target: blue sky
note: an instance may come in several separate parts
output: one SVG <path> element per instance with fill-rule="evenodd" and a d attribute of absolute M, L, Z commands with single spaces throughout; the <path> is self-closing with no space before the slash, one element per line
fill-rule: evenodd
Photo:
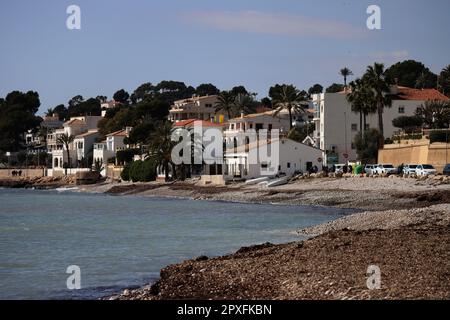
<path fill-rule="evenodd" d="M 162 1 L 140 0 L 13 0 L 1 0 L 0 5 L 0 97 L 13 90 L 37 90 L 41 98 L 41 112 L 60 103 L 65 103 L 79 93 L 86 98 L 99 95 L 111 97 L 116 90 L 123 88 L 131 92 L 140 84 L 146 82 L 157 83 L 162 80 L 178 80 L 194 86 L 208 81 L 223 89 L 242 84 L 262 98 L 267 95 L 268 88 L 275 83 L 291 83 L 306 91 L 315 82 L 327 86 L 334 82 L 343 82 L 338 73 L 340 68 L 348 65 L 358 76 L 373 61 L 389 64 L 406 59 L 415 59 L 423 62 L 435 73 L 450 63 L 449 18 L 450 4 L 448 0 L 409 1 L 405 0 L 304 0 L 166 0 Z M 366 28 L 367 8 L 371 4 L 380 5 L 382 15 L 382 29 L 371 31 Z M 71 3 L 81 7 L 81 30 L 67 30 L 66 25 L 66 9 Z"/>

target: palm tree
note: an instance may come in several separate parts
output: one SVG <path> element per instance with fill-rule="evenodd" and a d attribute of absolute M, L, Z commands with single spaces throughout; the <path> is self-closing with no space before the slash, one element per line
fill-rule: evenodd
<path fill-rule="evenodd" d="M 236 96 L 230 91 L 223 91 L 217 96 L 218 100 L 215 105 L 215 112 L 224 112 L 228 115 L 228 119 L 232 119 L 232 116 L 234 116 L 236 108 L 235 99 L 236 101 Z"/>
<path fill-rule="evenodd" d="M 347 101 L 351 104 L 351 110 L 356 113 L 359 113 L 360 119 L 360 128 L 361 140 L 363 137 L 363 131 L 364 133 L 363 124 L 364 102 L 361 100 L 363 99 L 362 92 L 362 82 L 360 79 L 356 79 L 356 80 L 349 83 L 350 89 L 351 89 L 349 93 L 348 93 L 346 97 Z"/>
<path fill-rule="evenodd" d="M 235 98 L 234 106 L 236 111 L 240 111 L 246 113 L 253 113 L 255 110 L 255 102 L 254 98 L 255 94 L 238 94 Z"/>
<path fill-rule="evenodd" d="M 416 110 L 415 115 L 421 119 L 428 128 L 439 129 L 447 128 L 450 121 L 450 103 L 446 101 L 433 100 L 427 101 L 423 104 Z"/>
<path fill-rule="evenodd" d="M 377 109 L 378 117 L 378 125 L 380 134 L 384 137 L 383 116 L 383 112 L 385 107 L 390 107 L 392 104 L 392 100 L 389 94 L 390 92 L 389 85 L 385 78 L 384 71 L 384 65 L 381 63 L 376 63 L 372 66 L 369 66 L 364 77 L 365 80 L 373 91 Z"/>
<path fill-rule="evenodd" d="M 56 139 L 56 142 L 63 145 L 65 147 L 67 154 L 68 164 L 69 169 L 71 165 L 70 152 L 69 148 L 71 143 L 73 142 L 75 137 L 66 133 L 64 133 Z"/>
<path fill-rule="evenodd" d="M 306 96 L 303 91 L 299 91 L 296 87 L 292 85 L 287 85 L 285 84 L 278 87 L 281 88 L 274 93 L 273 102 L 273 106 L 275 107 L 275 111 L 272 116 L 277 116 L 281 111 L 285 109 L 289 111 L 290 129 L 293 129 L 293 124 L 292 113 L 305 113 L 305 105 L 307 105 L 307 100 Z"/>
<path fill-rule="evenodd" d="M 347 86 L 347 77 L 351 75 L 353 75 L 353 73 L 349 68 L 345 67 L 344 68 L 340 70 L 340 75 L 344 77 L 344 88 L 348 87 Z"/>
<path fill-rule="evenodd" d="M 172 167 L 173 173 L 173 178 L 177 179 L 176 178 L 176 168 L 174 163 L 171 157 L 172 149 L 177 143 L 176 141 L 172 141 L 172 134 L 174 130 L 171 123 L 166 121 L 158 125 L 155 130 L 152 134 L 149 145 L 150 153 L 149 157 L 156 161 L 158 165 L 162 165 L 165 172 L 165 178 L 166 182 L 169 181 L 169 165 L 173 166 Z"/>
<path fill-rule="evenodd" d="M 52 108 L 48 108 L 46 112 L 45 113 L 46 116 L 52 116 L 54 112 L 54 109 Z"/>
<path fill-rule="evenodd" d="M 415 84 L 415 88 L 420 89 L 424 89 L 427 83 L 427 75 L 422 71 L 420 75 L 417 79 Z"/>
<path fill-rule="evenodd" d="M 364 80 L 360 79 L 357 79 L 349 84 L 351 91 L 346 95 L 347 101 L 351 104 L 352 112 L 359 113 L 360 117 L 360 127 L 361 139 L 365 138 L 364 137 L 364 132 L 366 129 L 366 118 L 368 114 L 376 112 L 376 106 L 373 92 Z"/>

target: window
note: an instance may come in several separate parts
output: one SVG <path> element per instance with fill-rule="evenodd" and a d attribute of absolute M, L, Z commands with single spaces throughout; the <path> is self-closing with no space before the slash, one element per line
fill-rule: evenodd
<path fill-rule="evenodd" d="M 253 129 L 253 124 L 251 122 L 249 125 L 250 130 L 251 129 Z"/>
<path fill-rule="evenodd" d="M 351 145 L 351 149 L 354 150 L 356 149 L 355 145 L 352 141 Z"/>
<path fill-rule="evenodd" d="M 263 124 L 261 123 L 257 123 L 256 126 L 256 131 L 262 130 L 263 128 Z"/>
<path fill-rule="evenodd" d="M 358 129 L 358 125 L 354 123 L 352 124 L 351 125 L 351 130 L 353 131 L 357 131 Z"/>
<path fill-rule="evenodd" d="M 234 130 L 234 124 L 231 124 L 230 127 L 231 130 Z"/>
<path fill-rule="evenodd" d="M 291 167 L 291 163 L 289 162 L 287 162 L 287 168 L 290 168 Z"/>
<path fill-rule="evenodd" d="M 405 112 L 405 107 L 403 106 L 399 106 L 398 111 L 399 114 L 404 114 Z"/>

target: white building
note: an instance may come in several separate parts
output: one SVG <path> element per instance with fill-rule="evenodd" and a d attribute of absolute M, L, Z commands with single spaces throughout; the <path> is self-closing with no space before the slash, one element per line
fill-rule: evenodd
<path fill-rule="evenodd" d="M 74 117 L 63 124 L 63 128 L 57 129 L 52 133 L 47 135 L 47 146 L 48 150 L 52 155 L 52 168 L 49 172 L 49 176 L 60 175 L 67 171 L 64 167 L 68 164 L 71 168 L 86 167 L 90 162 L 94 144 L 99 135 L 97 129 L 97 125 L 101 117 L 97 116 L 84 116 L 80 117 Z M 64 134 L 74 136 L 74 140 L 69 146 L 70 164 L 65 147 L 56 140 Z M 74 169 L 69 171 L 73 174 L 76 170 Z"/>
<path fill-rule="evenodd" d="M 281 138 L 269 141 L 261 141 L 242 145 L 231 149 L 227 149 L 225 156 L 225 179 L 250 179 L 268 175 L 267 170 L 273 167 L 273 171 L 270 172 L 270 176 L 285 174 L 289 176 L 299 172 L 306 173 L 311 167 L 317 166 L 320 170 L 324 154 L 322 150 L 285 138 Z M 252 160 L 251 152 L 258 148 L 267 148 L 269 154 L 276 152 L 272 156 L 267 158 L 267 160 L 261 159 L 259 155 L 256 162 Z M 274 163 L 268 163 L 268 161 L 274 161 Z"/>
<path fill-rule="evenodd" d="M 101 103 L 101 117 L 105 117 L 106 113 L 109 109 L 113 109 L 121 105 L 121 103 L 114 100 L 110 100 L 112 101 L 108 101 Z"/>
<path fill-rule="evenodd" d="M 47 148 L 49 153 L 51 153 L 55 150 L 60 150 L 64 147 L 56 141 L 57 139 L 64 134 L 71 136 L 75 136 L 79 135 L 88 131 L 97 130 L 97 124 L 102 118 L 98 116 L 83 116 L 81 117 L 73 117 L 68 121 L 64 123 L 62 128 L 56 129 L 51 133 L 47 134 Z"/>
<path fill-rule="evenodd" d="M 194 119 L 201 120 L 210 121 L 218 123 L 222 123 L 227 120 L 227 116 L 223 113 L 220 112 L 216 114 L 216 104 L 218 101 L 217 95 L 213 95 L 209 96 L 194 96 L 191 98 L 175 101 L 171 107 L 169 111 L 169 115 L 168 119 L 173 122 L 178 122 L 183 120 Z"/>
<path fill-rule="evenodd" d="M 74 148 L 76 151 L 76 161 L 85 162 L 81 164 L 86 166 L 91 159 L 93 152 L 93 146 L 96 140 L 99 136 L 98 130 L 90 130 L 82 134 L 76 136 L 73 143 Z"/>
<path fill-rule="evenodd" d="M 53 150 L 52 157 L 53 171 L 63 171 L 65 165 L 70 165 L 71 168 L 87 167 L 91 159 L 93 152 L 93 147 L 95 142 L 99 135 L 98 130 L 91 130 L 84 133 L 75 136 L 74 141 L 69 145 L 70 163 L 67 157 L 67 152 L 65 146 L 59 149 Z"/>
<path fill-rule="evenodd" d="M 103 168 L 105 168 L 107 164 L 109 159 L 116 156 L 116 152 L 123 149 L 127 147 L 124 141 L 125 137 L 128 137 L 132 129 L 130 126 L 125 129 L 121 130 L 111 133 L 106 136 L 106 140 L 99 143 L 95 143 L 93 149 L 93 164 L 98 161 L 102 164 Z M 105 175 L 105 169 L 101 172 L 102 175 Z"/>
<path fill-rule="evenodd" d="M 243 114 L 239 117 L 232 119 L 227 122 L 227 127 L 224 133 L 228 136 L 232 136 L 237 133 L 246 131 L 247 130 L 254 130 L 258 131 L 264 129 L 269 131 L 273 129 L 278 129 L 282 133 L 288 133 L 290 129 L 289 117 L 287 112 L 281 112 L 276 116 L 273 115 L 273 111 L 265 111 L 267 112 L 244 115 Z"/>
<path fill-rule="evenodd" d="M 315 125 L 315 130 L 313 136 L 316 143 L 315 145 L 326 152 L 327 156 L 325 160 L 326 164 L 331 165 L 348 161 L 353 162 L 357 160 L 356 148 L 353 143 L 355 137 L 360 131 L 360 118 L 359 113 L 352 112 L 351 107 L 346 98 L 347 92 L 341 92 L 337 93 L 328 93 L 316 94 L 312 96 L 312 101 L 317 114 L 314 119 Z M 392 120 L 400 116 L 412 116 L 418 107 L 428 100 L 443 99 L 448 99 L 435 89 L 414 89 L 394 86 L 390 91 L 393 96 L 392 107 L 384 109 L 383 117 L 384 131 L 385 138 L 391 137 L 398 129 L 393 126 Z M 367 128 L 378 128 L 378 115 L 375 113 L 367 116 L 366 120 Z"/>

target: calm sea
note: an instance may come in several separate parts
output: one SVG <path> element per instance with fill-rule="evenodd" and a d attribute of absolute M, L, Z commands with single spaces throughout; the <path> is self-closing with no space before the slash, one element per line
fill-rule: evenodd
<path fill-rule="evenodd" d="M 241 247 L 266 242 L 280 243 L 299 240 L 295 233 L 297 228 L 319 224 L 336 218 L 348 212 L 344 210 L 303 206 L 260 205 L 127 196 L 126 197 L 70 192 L 0 189 L 0 299 L 93 299 L 120 292 L 123 288 L 138 286 L 151 282 L 158 278 L 160 269 L 165 266 L 202 255 L 211 257 L 231 253 Z M 73 265 L 79 266 L 81 271 L 81 290 L 67 290 L 66 280 L 70 275 L 66 273 L 67 267 Z"/>

